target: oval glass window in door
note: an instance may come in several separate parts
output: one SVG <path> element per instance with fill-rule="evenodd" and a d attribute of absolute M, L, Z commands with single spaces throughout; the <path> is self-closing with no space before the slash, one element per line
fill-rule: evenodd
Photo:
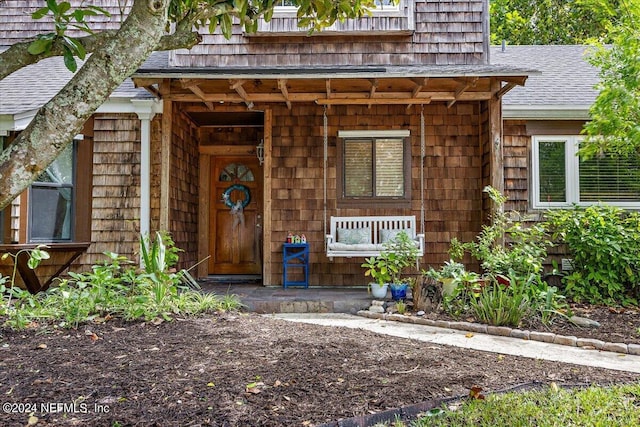
<path fill-rule="evenodd" d="M 236 163 L 231 163 L 224 167 L 222 171 L 219 176 L 219 182 L 253 182 L 255 178 L 251 169 L 246 166 L 242 164 Z"/>

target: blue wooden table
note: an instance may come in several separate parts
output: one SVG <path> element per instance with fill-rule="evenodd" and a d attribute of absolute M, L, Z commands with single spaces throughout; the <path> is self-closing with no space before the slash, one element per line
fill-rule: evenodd
<path fill-rule="evenodd" d="M 301 286 L 308 289 L 309 265 L 309 243 L 283 243 L 283 286 L 285 289 L 290 286 Z M 289 280 L 289 268 L 301 268 L 304 280 Z"/>

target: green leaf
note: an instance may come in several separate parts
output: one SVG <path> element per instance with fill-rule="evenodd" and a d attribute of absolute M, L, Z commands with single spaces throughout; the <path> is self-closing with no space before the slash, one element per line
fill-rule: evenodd
<path fill-rule="evenodd" d="M 32 19 L 36 20 L 39 19 L 43 18 L 45 16 L 49 13 L 49 9 L 48 7 L 44 7 L 37 10 L 31 14 Z"/>
<path fill-rule="evenodd" d="M 47 6 L 54 14 L 58 14 L 58 10 L 59 11 L 57 2 L 54 0 L 46 0 Z"/>
<path fill-rule="evenodd" d="M 69 2 L 61 2 L 58 6 L 58 14 L 62 15 L 66 13 L 69 9 L 70 11 L 71 6 Z"/>
<path fill-rule="evenodd" d="M 52 44 L 52 40 L 43 38 L 39 38 L 32 42 L 27 49 L 29 53 L 33 55 L 37 55 L 41 54 L 50 50 Z"/>
<path fill-rule="evenodd" d="M 220 17 L 220 24 L 221 30 L 223 34 L 226 39 L 230 39 L 230 38 L 232 34 L 232 18 L 229 14 L 225 14 Z"/>
<path fill-rule="evenodd" d="M 64 49 L 64 53 L 63 57 L 64 59 L 64 63 L 67 69 L 74 73 L 77 69 L 77 64 L 75 58 L 73 54 L 67 46 L 65 44 Z"/>
<path fill-rule="evenodd" d="M 93 14 L 91 12 L 81 9 L 77 9 L 73 11 L 72 15 L 77 22 L 84 22 L 84 19 L 85 15 Z M 94 17 L 95 16 L 95 12 L 93 12 Z"/>
<path fill-rule="evenodd" d="M 66 44 L 70 49 L 74 53 L 81 59 L 85 59 L 86 55 L 86 49 L 78 39 L 66 36 L 62 38 Z"/>

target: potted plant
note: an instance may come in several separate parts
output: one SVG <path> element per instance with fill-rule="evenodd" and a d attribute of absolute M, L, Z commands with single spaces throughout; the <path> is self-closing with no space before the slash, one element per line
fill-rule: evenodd
<path fill-rule="evenodd" d="M 389 283 L 391 277 L 385 260 L 379 256 L 373 256 L 375 257 L 366 258 L 364 263 L 361 266 L 366 269 L 365 272 L 365 276 L 372 278 L 373 282 L 370 282 L 368 288 L 374 298 L 383 299 L 386 297 Z"/>
<path fill-rule="evenodd" d="M 402 231 L 392 240 L 383 244 L 383 249 L 379 255 L 367 259 L 361 266 L 366 268 L 365 276 L 371 276 L 376 282 L 370 284 L 370 288 L 374 296 L 378 298 L 384 298 L 386 295 L 387 285 L 391 290 L 393 299 L 398 300 L 406 298 L 406 292 L 409 286 L 409 282 L 402 279 L 402 274 L 405 268 L 416 263 L 419 255 L 419 249 L 415 241 L 411 239 L 405 231 Z M 375 296 L 381 295 L 384 291 L 384 296 Z"/>
<path fill-rule="evenodd" d="M 402 231 L 392 240 L 383 244 L 384 248 L 380 255 L 387 267 L 390 277 L 389 287 L 392 295 L 392 299 L 396 301 L 405 299 L 407 291 L 409 287 L 409 280 L 402 278 L 404 270 L 409 266 L 417 264 L 417 260 L 419 255 L 419 249 L 414 240 L 410 238 L 407 232 Z"/>
<path fill-rule="evenodd" d="M 436 270 L 431 266 L 428 271 L 422 272 L 427 276 L 441 283 L 442 285 L 442 294 L 443 296 L 452 294 L 455 288 L 461 281 L 460 279 L 465 270 L 464 265 L 451 259 L 445 262 L 439 270 Z"/>

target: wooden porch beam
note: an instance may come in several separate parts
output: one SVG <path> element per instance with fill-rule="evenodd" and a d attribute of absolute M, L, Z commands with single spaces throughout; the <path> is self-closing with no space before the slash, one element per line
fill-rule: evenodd
<path fill-rule="evenodd" d="M 422 89 L 427 85 L 429 78 L 424 78 L 422 79 L 412 79 L 415 85 L 414 89 L 413 89 L 411 97 L 416 99 Z M 410 109 L 413 104 L 408 104 L 406 108 L 408 110 Z"/>
<path fill-rule="evenodd" d="M 214 111 L 214 107 L 213 103 L 204 99 L 206 95 L 205 94 L 200 88 L 198 85 L 193 85 L 188 87 L 188 89 L 201 99 L 204 104 L 208 107 L 210 111 Z"/>
<path fill-rule="evenodd" d="M 178 80 L 180 84 L 181 87 L 186 89 L 191 87 L 200 85 L 203 81 L 202 79 L 191 79 L 183 78 Z"/>
<path fill-rule="evenodd" d="M 285 79 L 278 79 L 278 87 L 280 90 L 285 100 L 288 109 L 290 110 L 292 109 L 292 105 L 290 99 L 289 101 L 289 96 L 287 86 L 287 80 Z"/>
<path fill-rule="evenodd" d="M 140 78 L 135 78 L 131 80 L 134 82 L 134 87 L 139 88 L 145 88 L 146 86 L 150 86 L 159 84 L 163 80 L 162 79 Z"/>
<path fill-rule="evenodd" d="M 281 93 L 253 93 L 243 98 L 240 95 L 232 93 L 207 93 L 204 100 L 216 103 L 240 103 L 248 101 L 256 103 L 284 103 L 285 99 Z M 455 99 L 455 93 L 450 91 L 441 92 L 433 91 L 428 92 L 420 92 L 416 98 L 412 98 L 411 92 L 376 92 L 375 100 L 392 99 L 401 99 L 410 100 L 414 100 L 416 104 L 424 103 L 419 100 L 442 101 L 448 102 Z M 329 99 L 324 92 L 289 93 L 289 100 L 292 102 L 314 102 L 317 100 L 335 100 L 363 99 L 368 100 L 368 92 L 360 92 L 332 93 Z M 474 101 L 487 100 L 496 94 L 487 91 L 475 91 L 471 92 L 464 92 L 459 96 L 458 101 Z M 183 94 L 171 94 L 170 99 L 177 102 L 202 102 L 202 100 L 193 94 Z"/>
<path fill-rule="evenodd" d="M 489 155 L 490 180 L 489 184 L 502 193 L 504 193 L 504 175 L 503 136 L 503 130 L 501 102 L 499 98 L 493 98 L 488 101 L 489 113 Z M 491 87 L 494 91 L 498 92 L 502 83 L 497 79 L 492 82 Z M 491 207 L 493 212 L 499 207 L 495 205 Z"/>
<path fill-rule="evenodd" d="M 253 102 L 249 98 L 247 93 L 243 87 L 243 85 L 247 80 L 230 80 L 230 88 L 236 92 L 249 109 L 253 108 Z"/>
<path fill-rule="evenodd" d="M 159 99 L 162 99 L 162 95 L 160 91 L 157 87 L 153 86 L 144 86 L 143 88 L 153 95 L 155 97 Z"/>
<path fill-rule="evenodd" d="M 499 99 L 518 84 L 510 82 L 503 86 L 502 87 L 495 95 L 496 99 Z"/>
<path fill-rule="evenodd" d="M 160 167 L 160 200 L 159 223 L 159 230 L 164 230 L 170 232 L 175 232 L 170 227 L 170 201 L 171 195 L 170 191 L 171 165 L 172 130 L 173 104 L 169 97 L 165 97 L 163 101 L 163 112 L 161 122 L 162 135 L 161 140 Z M 166 80 L 161 83 L 161 92 L 170 95 L 170 81 Z"/>
<path fill-rule="evenodd" d="M 132 79 L 133 83 L 134 83 L 134 87 L 138 88 L 142 88 L 146 90 L 150 93 L 155 97 L 162 100 L 162 95 L 158 87 L 161 80 L 155 79 Z"/>
<path fill-rule="evenodd" d="M 425 98 L 418 99 L 408 98 L 376 98 L 372 99 L 368 98 L 334 98 L 330 99 L 319 99 L 315 102 L 320 105 L 369 105 L 373 104 L 378 105 L 394 105 L 417 104 L 427 104 L 431 103 L 431 99 Z"/>
<path fill-rule="evenodd" d="M 462 82 L 456 90 L 454 95 L 454 99 L 450 101 L 447 105 L 447 109 L 451 107 L 458 101 L 460 97 L 465 91 L 471 87 L 475 87 L 477 83 L 478 79 L 477 77 L 473 78 L 473 79 Z"/>
<path fill-rule="evenodd" d="M 515 77 L 502 77 L 501 79 L 503 82 L 514 83 L 517 85 L 524 86 L 527 79 L 527 76 L 517 76 Z"/>
<path fill-rule="evenodd" d="M 332 79 L 327 79 L 325 80 L 326 92 L 326 98 L 329 99 L 332 97 L 331 80 Z M 331 108 L 330 104 L 327 108 L 330 110 Z"/>
<path fill-rule="evenodd" d="M 378 83 L 378 79 L 372 79 L 370 80 L 371 86 L 369 93 L 369 97 L 370 99 L 374 98 L 376 90 L 377 90 L 379 82 Z M 370 109 L 372 105 L 373 104 L 369 104 L 368 107 Z"/>
<path fill-rule="evenodd" d="M 236 90 L 239 87 L 243 86 L 246 81 L 246 80 L 241 79 L 239 80 L 230 80 L 229 83 L 230 83 L 230 87 L 232 90 Z"/>

